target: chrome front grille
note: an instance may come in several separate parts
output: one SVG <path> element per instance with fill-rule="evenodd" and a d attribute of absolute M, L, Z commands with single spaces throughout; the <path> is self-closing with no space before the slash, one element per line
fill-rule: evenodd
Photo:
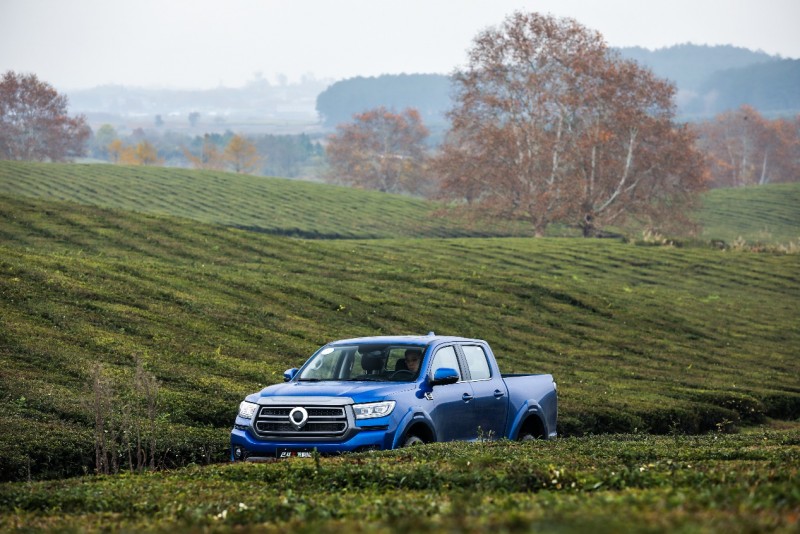
<path fill-rule="evenodd" d="M 286 438 L 302 438 L 306 437 L 325 438 L 336 438 L 345 434 L 348 428 L 348 419 L 344 406 L 288 406 L 284 405 L 278 406 L 261 406 L 254 424 L 254 428 L 258 435 L 263 437 Z M 301 427 L 293 423 L 289 416 L 299 408 L 303 409 L 307 415 Z M 297 416 L 298 421 L 304 417 Z"/>

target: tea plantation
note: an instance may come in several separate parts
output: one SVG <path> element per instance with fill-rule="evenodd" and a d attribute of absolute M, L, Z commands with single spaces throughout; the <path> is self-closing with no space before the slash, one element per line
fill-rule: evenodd
<path fill-rule="evenodd" d="M 615 240 L 524 237 L 524 230 L 475 223 L 435 217 L 436 207 L 422 201 L 308 183 L 189 171 L 0 162 L 0 426 L 0 520 L 0 529 L 104 530 L 231 529 L 243 526 L 269 531 L 505 530 L 679 530 L 792 531 L 800 518 L 799 452 L 800 348 L 800 256 L 789 247 L 663 246 Z M 263 465 L 225 465 L 227 433 L 241 397 L 281 378 L 283 369 L 299 365 L 315 348 L 331 339 L 374 334 L 430 332 L 481 337 L 492 343 L 504 372 L 552 372 L 559 385 L 561 439 L 538 443 L 435 444 L 418 449 Z M 94 472 L 98 384 L 102 382 L 119 430 L 135 430 L 150 440 L 158 470 L 139 475 L 83 476 Z M 760 242 L 787 243 L 800 234 L 795 187 L 781 188 L 769 198 L 778 206 L 726 235 L 749 239 L 768 226 Z M 157 410 L 147 417 L 139 392 L 142 375 L 155 379 Z M 735 214 L 748 209 L 745 191 L 724 201 Z M 724 210 L 706 203 L 712 228 L 724 228 Z M 120 470 L 127 471 L 126 451 L 121 450 Z"/>

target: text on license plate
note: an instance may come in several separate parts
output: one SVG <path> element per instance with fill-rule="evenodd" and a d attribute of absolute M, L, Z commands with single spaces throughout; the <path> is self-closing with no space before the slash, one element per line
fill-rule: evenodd
<path fill-rule="evenodd" d="M 294 450 L 280 450 L 276 453 L 278 458 L 312 458 L 312 451 Z"/>

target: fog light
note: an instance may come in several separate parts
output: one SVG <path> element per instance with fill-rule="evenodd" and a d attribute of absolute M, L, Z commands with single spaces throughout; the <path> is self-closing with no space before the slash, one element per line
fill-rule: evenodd
<path fill-rule="evenodd" d="M 237 445 L 234 449 L 234 456 L 236 460 L 240 460 L 244 459 L 244 451 L 242 447 L 238 446 Z"/>

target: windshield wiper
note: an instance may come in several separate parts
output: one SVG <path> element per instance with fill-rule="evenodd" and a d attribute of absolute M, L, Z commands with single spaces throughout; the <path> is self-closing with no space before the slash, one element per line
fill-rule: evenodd
<path fill-rule="evenodd" d="M 323 379 L 317 378 L 299 378 L 298 381 L 307 382 L 318 382 L 322 380 Z"/>

